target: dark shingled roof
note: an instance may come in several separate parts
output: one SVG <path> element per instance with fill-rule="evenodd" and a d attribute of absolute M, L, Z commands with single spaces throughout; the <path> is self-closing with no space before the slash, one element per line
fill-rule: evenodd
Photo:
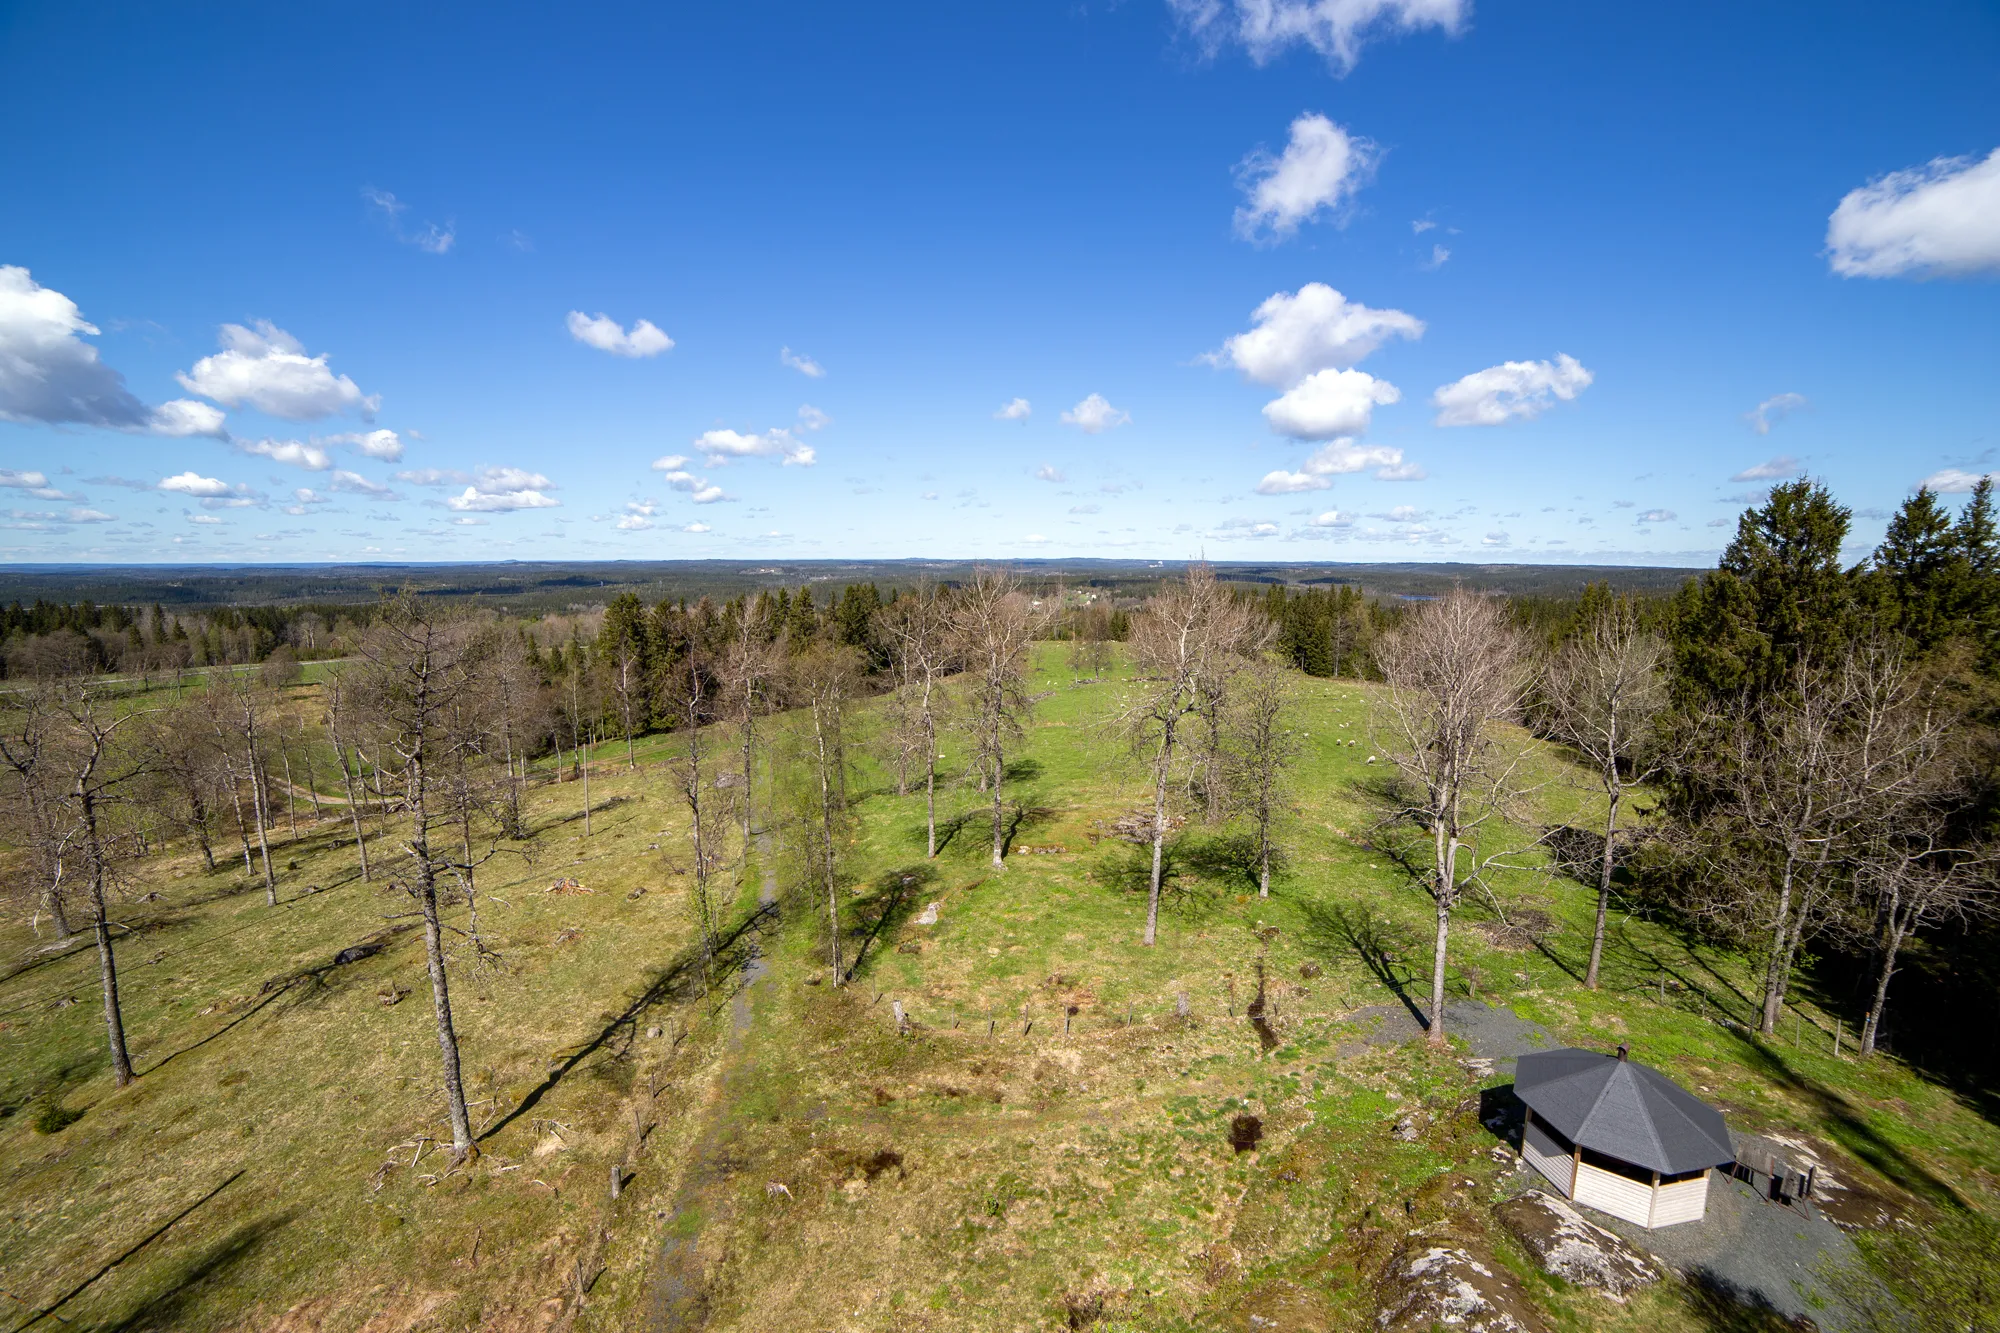
<path fill-rule="evenodd" d="M 1568 1048 L 1521 1055 L 1517 1065 L 1515 1093 L 1540 1119 L 1580 1146 L 1664 1174 L 1684 1173 L 1731 1162 L 1735 1153 L 1721 1114 L 1655 1070 L 1635 1062 L 1584 1049 Z"/>

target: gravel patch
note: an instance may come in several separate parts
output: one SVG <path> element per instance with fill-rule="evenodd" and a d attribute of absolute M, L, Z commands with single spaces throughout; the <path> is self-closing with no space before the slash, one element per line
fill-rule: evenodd
<path fill-rule="evenodd" d="M 1446 1034 L 1464 1040 L 1474 1060 L 1486 1063 L 1490 1072 L 1511 1076 L 1519 1055 L 1557 1047 L 1558 1043 L 1545 1029 L 1514 1014 L 1511 1010 L 1492 1007 L 1476 1000 L 1448 1001 L 1445 1010 Z M 1422 1035 L 1426 1029 L 1408 1007 L 1398 1004 L 1368 1006 L 1347 1017 L 1343 1023 L 1355 1027 L 1355 1039 L 1338 1048 L 1338 1055 L 1356 1054 L 1364 1046 L 1396 1046 Z"/>
<path fill-rule="evenodd" d="M 1814 1210 L 1766 1201 L 1748 1183 L 1711 1174 L 1706 1215 L 1701 1221 L 1650 1230 L 1585 1209 L 1591 1220 L 1656 1255 L 1683 1275 L 1733 1295 L 1741 1304 L 1766 1307 L 1787 1319 L 1808 1318 L 1830 1333 L 1866 1333 L 1868 1322 L 1831 1289 L 1827 1279 L 1832 1270 L 1862 1271 L 1864 1262 L 1849 1237 Z"/>

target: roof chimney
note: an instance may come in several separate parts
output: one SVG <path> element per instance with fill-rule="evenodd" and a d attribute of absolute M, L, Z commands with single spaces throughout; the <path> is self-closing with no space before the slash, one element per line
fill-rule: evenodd
<path fill-rule="evenodd" d="M 1622 1062 L 1626 1060 L 1628 1055 L 1628 1046 L 1624 1043 L 1620 1043 L 1616 1050 L 1618 1060 Z"/>

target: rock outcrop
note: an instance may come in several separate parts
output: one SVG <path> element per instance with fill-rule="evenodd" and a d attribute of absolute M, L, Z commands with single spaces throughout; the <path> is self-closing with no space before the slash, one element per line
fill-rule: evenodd
<path fill-rule="evenodd" d="M 1661 1275 L 1656 1265 L 1617 1235 L 1587 1220 L 1569 1202 L 1535 1189 L 1496 1206 L 1495 1216 L 1549 1274 L 1578 1285 L 1593 1288 L 1619 1302 L 1635 1288 L 1656 1280 Z"/>
<path fill-rule="evenodd" d="M 1425 1333 L 1437 1326 L 1473 1333 L 1546 1333 L 1547 1326 L 1515 1283 L 1499 1266 L 1457 1246 L 1425 1245 L 1420 1242 L 1401 1247 L 1384 1272 L 1380 1285 L 1382 1300 L 1376 1324 L 1388 1333 Z"/>

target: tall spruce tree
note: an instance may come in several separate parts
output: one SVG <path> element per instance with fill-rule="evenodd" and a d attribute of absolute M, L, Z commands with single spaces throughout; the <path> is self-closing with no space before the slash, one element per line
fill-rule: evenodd
<path fill-rule="evenodd" d="M 1780 689 L 1801 661 L 1829 659 L 1845 646 L 1854 631 L 1853 584 L 1839 557 L 1850 527 L 1851 511 L 1837 503 L 1823 484 L 1804 478 L 1774 487 L 1764 504 L 1745 511 L 1716 571 L 1684 586 L 1675 599 L 1672 618 L 1678 700 L 1684 708 Z"/>

